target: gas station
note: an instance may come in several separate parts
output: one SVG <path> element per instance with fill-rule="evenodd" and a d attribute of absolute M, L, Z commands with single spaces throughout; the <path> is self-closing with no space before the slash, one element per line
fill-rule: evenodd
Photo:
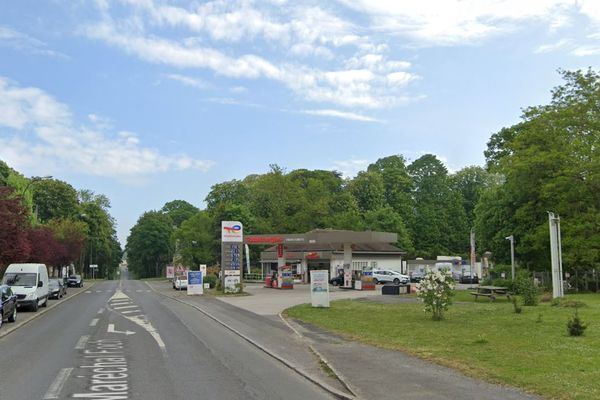
<path fill-rule="evenodd" d="M 261 254 L 261 264 L 266 287 L 282 289 L 293 289 L 294 275 L 299 276 L 302 283 L 309 283 L 309 274 L 311 270 L 324 269 L 329 271 L 331 277 L 343 274 L 343 283 L 340 288 L 362 290 L 374 290 L 375 286 L 372 278 L 372 271 L 376 264 L 378 268 L 385 268 L 385 262 L 400 265 L 403 251 L 391 244 L 397 242 L 397 233 L 366 231 L 361 232 L 344 230 L 316 229 L 303 234 L 276 234 L 244 235 L 243 242 L 247 245 L 271 245 L 275 247 L 272 252 L 273 263 L 263 261 L 264 254 L 269 252 L 269 248 Z M 382 265 L 377 265 L 378 261 L 365 261 L 365 255 L 379 259 Z M 360 255 L 360 261 L 353 261 L 353 255 Z"/>

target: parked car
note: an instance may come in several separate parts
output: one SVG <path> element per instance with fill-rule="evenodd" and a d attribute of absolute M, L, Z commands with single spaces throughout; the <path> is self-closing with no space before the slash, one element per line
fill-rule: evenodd
<path fill-rule="evenodd" d="M 67 284 L 70 287 L 83 287 L 83 279 L 81 275 L 74 274 L 76 275 L 71 275 L 68 277 Z"/>
<path fill-rule="evenodd" d="M 475 284 L 479 283 L 479 279 L 477 275 L 478 274 L 474 274 L 464 273 L 460 278 L 459 282 L 463 284 Z"/>
<path fill-rule="evenodd" d="M 59 278 L 54 278 L 56 279 L 50 279 L 49 282 L 49 298 L 61 299 L 65 294 L 66 296 L 66 288 L 64 284 L 63 279 Z"/>
<path fill-rule="evenodd" d="M 423 272 L 417 271 L 415 272 L 413 272 L 410 276 L 410 282 L 414 283 L 418 283 L 423 279 L 425 275 Z"/>
<path fill-rule="evenodd" d="M 4 320 L 8 320 L 8 322 L 15 322 L 17 317 L 17 297 L 11 290 L 10 286 L 6 285 L 0 285 L 0 328 Z"/>
<path fill-rule="evenodd" d="M 379 282 L 383 283 L 387 282 L 391 282 L 395 284 L 401 284 L 399 283 L 405 284 L 409 282 L 409 276 L 400 273 L 396 271 L 390 270 L 373 270 L 373 282 L 377 284 Z"/>
<path fill-rule="evenodd" d="M 174 288 L 177 290 L 187 290 L 187 277 L 185 276 L 179 276 L 175 278 L 174 283 Z"/>
<path fill-rule="evenodd" d="M 329 283 L 334 286 L 342 286 L 344 283 L 344 276 L 343 274 L 339 274 L 339 275 L 330 279 Z"/>
<path fill-rule="evenodd" d="M 24 264 L 10 264 L 5 271 L 2 283 L 10 286 L 12 291 L 17 297 L 17 308 L 30 307 L 35 313 L 39 307 L 46 307 L 48 298 L 48 278 L 47 269 L 44 264 L 26 263 Z"/>

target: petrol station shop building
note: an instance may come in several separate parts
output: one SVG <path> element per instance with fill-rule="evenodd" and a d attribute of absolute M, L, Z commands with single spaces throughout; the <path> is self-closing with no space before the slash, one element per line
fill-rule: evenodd
<path fill-rule="evenodd" d="M 344 273 L 344 266 L 350 264 L 351 271 L 356 272 L 372 269 L 388 269 L 401 271 L 402 257 L 406 252 L 393 245 L 397 240 L 397 234 L 391 233 L 367 231 L 361 232 L 325 229 L 317 229 L 304 234 L 290 235 L 251 235 L 245 238 L 246 243 L 259 244 L 278 243 L 261 252 L 260 263 L 264 275 L 277 270 L 284 259 L 285 264 L 291 266 L 294 278 L 303 282 L 309 282 L 311 270 L 329 270 L 331 277 Z"/>

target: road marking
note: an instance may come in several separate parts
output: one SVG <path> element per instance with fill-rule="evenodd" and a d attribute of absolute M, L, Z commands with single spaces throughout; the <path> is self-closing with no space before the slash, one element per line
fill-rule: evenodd
<path fill-rule="evenodd" d="M 118 310 L 130 308 L 138 308 L 138 306 L 134 304 L 130 304 L 132 305 L 127 305 L 121 306 L 121 305 L 113 307 L 113 309 Z"/>
<path fill-rule="evenodd" d="M 87 294 L 91 294 L 92 292 L 93 291 L 88 291 L 90 290 L 84 292 Z"/>
<path fill-rule="evenodd" d="M 85 349 L 85 347 L 90 337 L 89 335 L 85 335 L 81 336 L 77 343 L 75 347 L 76 350 L 81 350 Z"/>
<path fill-rule="evenodd" d="M 136 290 L 137 293 L 139 293 L 143 292 L 143 290 Z"/>
<path fill-rule="evenodd" d="M 96 313 L 99 314 L 103 314 L 103 313 L 105 310 L 106 309 L 102 308 Z"/>
<path fill-rule="evenodd" d="M 100 290 L 96 290 L 96 293 L 101 293 L 104 291 Z"/>
<path fill-rule="evenodd" d="M 142 312 L 139 310 L 129 310 L 127 311 L 122 311 L 121 314 L 130 314 Z"/>
<path fill-rule="evenodd" d="M 59 371 L 57 376 L 49 388 L 45 395 L 43 399 L 55 399 L 59 398 L 59 395 L 66 381 L 74 368 L 64 368 Z"/>
<path fill-rule="evenodd" d="M 129 330 L 121 331 L 115 330 L 114 324 L 109 324 L 107 330 L 108 333 L 119 333 L 127 335 L 131 335 L 137 333 Z"/>
<path fill-rule="evenodd" d="M 121 316 L 133 322 L 148 332 L 154 339 L 162 351 L 166 350 L 165 344 L 157 330 L 147 319 L 146 316 L 142 315 L 130 316 L 124 315 L 125 311 L 121 312 Z M 117 290 L 113 296 L 109 299 L 109 303 L 113 303 L 114 300 L 130 299 L 123 291 Z"/>
<path fill-rule="evenodd" d="M 91 321 L 89 326 L 92 327 L 96 326 L 99 320 L 98 318 L 93 318 L 95 319 L 91 319 L 93 320 Z"/>

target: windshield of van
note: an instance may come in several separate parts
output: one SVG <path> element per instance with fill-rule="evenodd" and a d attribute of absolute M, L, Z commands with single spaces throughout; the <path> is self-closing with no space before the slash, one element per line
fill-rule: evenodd
<path fill-rule="evenodd" d="M 37 274 L 33 273 L 6 273 L 3 279 L 3 283 L 12 286 L 37 286 Z"/>

